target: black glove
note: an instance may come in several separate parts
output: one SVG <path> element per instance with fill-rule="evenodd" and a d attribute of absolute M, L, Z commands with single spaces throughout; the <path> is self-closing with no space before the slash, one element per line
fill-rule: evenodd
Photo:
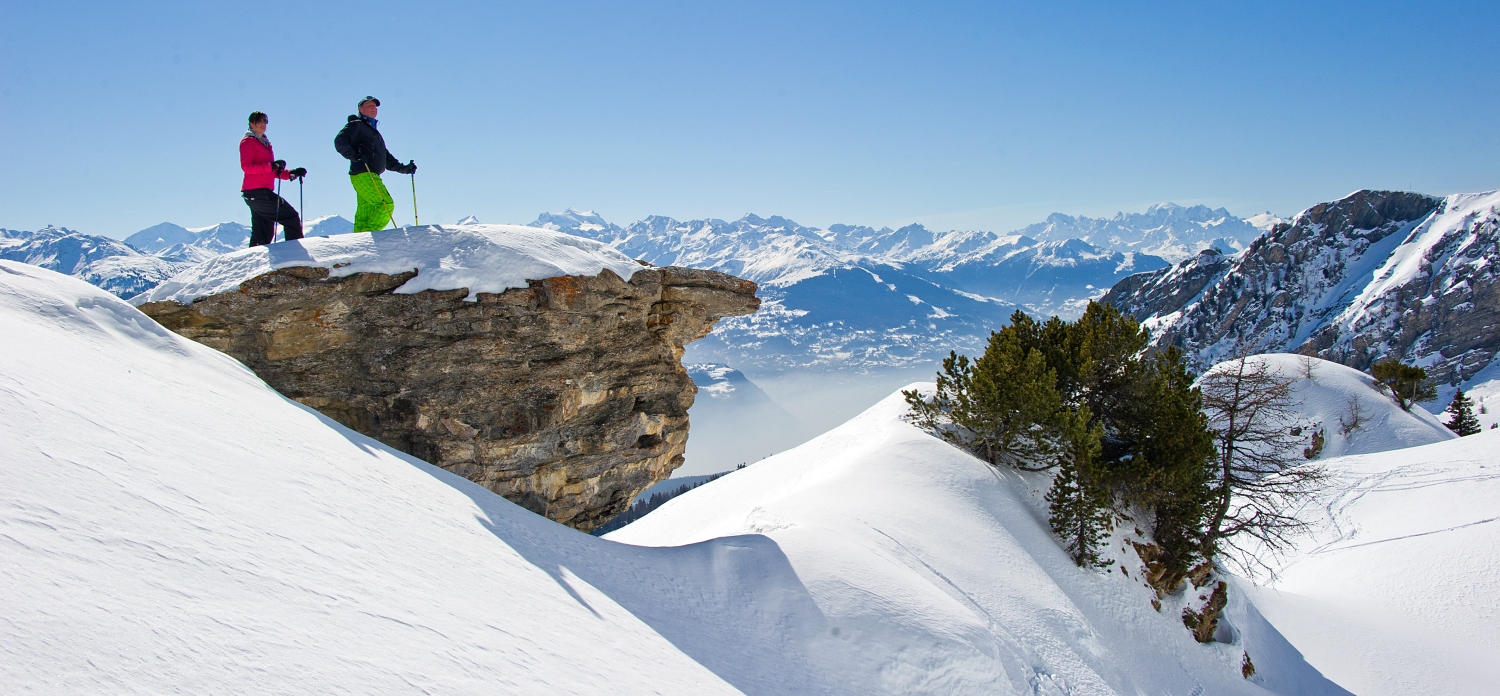
<path fill-rule="evenodd" d="M 273 172 L 278 174 L 285 170 L 286 166 L 285 160 L 275 160 L 272 164 Z"/>
<path fill-rule="evenodd" d="M 299 167 L 294 169 L 289 172 L 293 179 L 301 179 L 306 176 L 307 171 L 304 167 Z"/>
<path fill-rule="evenodd" d="M 402 173 L 410 174 L 414 174 L 417 168 L 413 159 L 406 166 L 406 171 Z"/>

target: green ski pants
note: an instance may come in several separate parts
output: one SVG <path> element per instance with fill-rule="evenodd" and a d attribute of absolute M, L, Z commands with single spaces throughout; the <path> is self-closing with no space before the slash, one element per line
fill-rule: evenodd
<path fill-rule="evenodd" d="M 353 224 L 353 233 L 368 232 L 380 230 L 393 223 L 394 201 L 379 175 L 367 172 L 351 175 L 351 182 L 356 193 L 358 202 Z"/>

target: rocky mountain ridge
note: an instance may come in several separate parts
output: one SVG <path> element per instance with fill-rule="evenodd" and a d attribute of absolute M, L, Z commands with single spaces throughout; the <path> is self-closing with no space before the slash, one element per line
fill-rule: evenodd
<path fill-rule="evenodd" d="M 1463 384 L 1493 362 L 1500 349 L 1500 289 L 1494 268 L 1500 260 L 1500 193 L 1457 194 L 1442 198 L 1407 192 L 1361 190 L 1337 201 L 1316 205 L 1253 241 L 1243 253 L 1233 256 L 1207 251 L 1169 268 L 1126 278 L 1103 298 L 1138 318 L 1154 333 L 1153 346 L 1179 346 L 1199 369 L 1239 352 L 1301 352 L 1362 369 L 1385 357 L 1423 366 L 1440 384 Z"/>

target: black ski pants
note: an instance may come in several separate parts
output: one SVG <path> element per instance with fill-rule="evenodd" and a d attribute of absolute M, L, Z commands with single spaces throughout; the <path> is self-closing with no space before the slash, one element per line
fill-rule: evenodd
<path fill-rule="evenodd" d="M 293 240 L 303 238 L 302 227 L 299 215 L 292 205 L 270 189 L 263 188 L 242 191 L 242 195 L 252 214 L 252 230 L 249 243 L 251 247 L 268 244 L 273 241 L 274 230 L 273 223 L 277 223 L 283 226 L 286 240 Z"/>

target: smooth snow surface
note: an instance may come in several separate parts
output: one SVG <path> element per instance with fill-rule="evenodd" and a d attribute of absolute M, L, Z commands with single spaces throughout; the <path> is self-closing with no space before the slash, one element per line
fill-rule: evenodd
<path fill-rule="evenodd" d="M 1494 694 L 1500 686 L 1500 521 L 1500 430 L 1410 449 L 1341 458 L 1324 463 L 1334 477 L 1333 489 L 1326 499 L 1306 510 L 1303 518 L 1317 523 L 1317 534 L 1300 545 L 1298 552 L 1282 561 L 1270 589 L 1259 589 L 1254 600 L 1268 619 L 1325 675 L 1362 696 L 1429 694 L 1444 696 Z"/>
<path fill-rule="evenodd" d="M 335 278 L 361 272 L 393 274 L 417 270 L 419 274 L 395 291 L 408 294 L 429 290 L 470 289 L 469 300 L 479 293 L 498 293 L 510 288 L 527 287 L 527 281 L 567 275 L 595 276 L 606 268 L 628 280 L 642 265 L 605 244 L 576 236 L 521 225 L 472 225 L 407 227 L 365 234 L 351 234 L 319 238 L 309 238 L 231 252 L 183 272 L 131 301 L 135 303 L 169 300 L 187 303 L 196 298 L 233 290 L 243 282 L 275 269 L 298 266 L 328 267 Z"/>
<path fill-rule="evenodd" d="M 1078 569 L 1048 532 L 1036 480 L 993 468 L 901 420 L 906 407 L 899 392 L 817 439 L 699 487 L 605 538 L 633 544 L 666 547 L 733 535 L 763 535 L 783 551 L 818 610 L 826 646 L 809 657 L 816 669 L 831 676 L 839 694 L 1156 694 L 1345 693 L 1313 671 L 1238 593 L 1233 593 L 1227 616 L 1238 635 L 1235 645 L 1195 643 L 1176 614 L 1152 611 L 1150 590 L 1133 574 Z M 1247 649 L 1259 671 L 1253 682 L 1240 677 L 1241 658 Z"/>
<path fill-rule="evenodd" d="M 1249 361 L 1265 364 L 1278 375 L 1292 380 L 1292 400 L 1297 419 L 1296 425 L 1302 428 L 1310 446 L 1312 432 L 1322 430 L 1326 441 L 1318 458 L 1325 459 L 1347 455 L 1389 451 L 1450 440 L 1458 437 L 1428 411 L 1416 406 L 1409 412 L 1402 410 L 1394 400 L 1376 387 L 1374 378 L 1365 373 L 1334 362 L 1295 354 L 1279 353 L 1250 356 Z M 1225 370 L 1230 363 L 1219 363 L 1209 371 Z"/>

